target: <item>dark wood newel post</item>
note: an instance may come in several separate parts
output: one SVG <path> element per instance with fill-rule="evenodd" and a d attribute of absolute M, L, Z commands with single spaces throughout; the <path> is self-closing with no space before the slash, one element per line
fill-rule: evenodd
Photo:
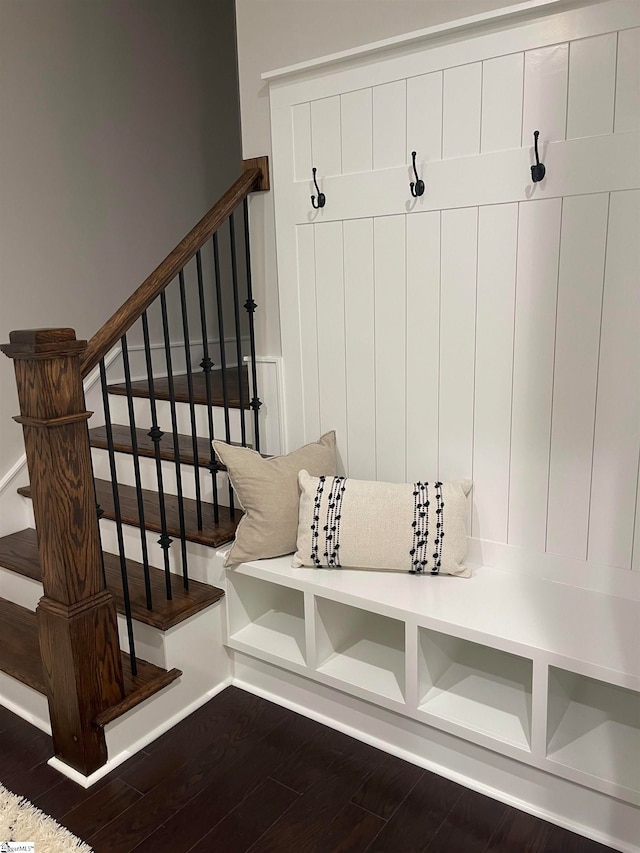
<path fill-rule="evenodd" d="M 23 427 L 37 532 L 44 592 L 37 609 L 40 644 L 56 756 L 86 776 L 105 764 L 107 755 L 103 729 L 92 724 L 98 714 L 124 698 L 123 676 L 114 603 L 104 584 L 87 424 L 80 364 L 87 342 L 76 340 L 73 329 L 43 329 L 11 332 L 10 344 L 0 347 L 14 362 L 21 416 L 15 418 Z"/>

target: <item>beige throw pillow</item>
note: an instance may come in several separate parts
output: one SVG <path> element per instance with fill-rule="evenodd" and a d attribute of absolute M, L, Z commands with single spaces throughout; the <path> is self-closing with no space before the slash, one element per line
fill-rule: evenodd
<path fill-rule="evenodd" d="M 225 566 L 247 561 L 291 554 L 295 551 L 298 520 L 298 474 L 303 468 L 313 474 L 333 476 L 336 472 L 336 450 L 335 431 L 322 436 L 317 442 L 306 445 L 284 456 L 265 458 L 255 451 L 214 440 L 213 444 L 215 452 L 227 469 L 232 485 L 245 513 L 238 525 L 235 541 L 226 559 Z"/>
<path fill-rule="evenodd" d="M 292 566 L 346 567 L 395 570 L 419 573 L 469 576 L 470 572 L 464 564 L 467 543 L 465 526 L 468 513 L 467 497 L 471 488 L 471 480 L 442 483 L 438 481 L 408 484 L 362 481 L 341 477 L 313 477 L 306 470 L 299 473 L 300 497 L 297 547 Z"/>

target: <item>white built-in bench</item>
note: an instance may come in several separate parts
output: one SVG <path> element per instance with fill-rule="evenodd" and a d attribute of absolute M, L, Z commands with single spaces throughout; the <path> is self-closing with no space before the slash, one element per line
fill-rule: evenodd
<path fill-rule="evenodd" d="M 373 728 L 382 708 L 392 712 L 400 730 L 406 717 L 443 732 L 633 806 L 640 805 L 640 605 L 634 601 L 508 571 L 479 567 L 470 579 L 349 570 L 293 569 L 289 557 L 246 563 L 227 571 L 228 648 L 279 668 L 285 681 L 295 674 L 359 699 L 360 720 L 369 708 Z M 548 816 L 629 851 L 637 848 L 625 841 L 633 826 L 601 826 L 602 816 L 585 815 L 583 823 L 550 806 Z M 625 822 L 640 817 L 638 810 L 625 805 Z M 526 806 L 528 799 L 514 792 Z"/>

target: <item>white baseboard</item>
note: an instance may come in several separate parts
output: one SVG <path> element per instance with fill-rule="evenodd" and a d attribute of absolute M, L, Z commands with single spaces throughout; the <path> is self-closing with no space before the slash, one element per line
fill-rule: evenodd
<path fill-rule="evenodd" d="M 182 709 L 146 734 L 128 748 L 109 759 L 107 763 L 89 776 L 85 776 L 72 768 L 57 758 L 53 757 L 47 763 L 62 774 L 86 789 L 90 787 L 156 739 L 187 717 L 231 684 L 233 680 L 229 677 L 222 682 Z"/>
<path fill-rule="evenodd" d="M 622 801 L 544 772 L 399 715 L 239 652 L 233 652 L 233 685 L 248 691 L 478 792 L 525 812 L 625 853 L 640 853 L 640 809 Z"/>

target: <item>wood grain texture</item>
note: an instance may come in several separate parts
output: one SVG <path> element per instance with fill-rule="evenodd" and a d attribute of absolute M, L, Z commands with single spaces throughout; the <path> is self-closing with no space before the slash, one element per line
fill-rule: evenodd
<path fill-rule="evenodd" d="M 247 368 L 243 365 L 242 372 L 242 378 L 239 386 L 237 367 L 226 369 L 227 399 L 227 405 L 231 408 L 249 408 Z M 222 371 L 218 369 L 210 372 L 211 406 L 223 406 L 225 402 L 223 392 Z M 193 385 L 194 403 L 204 405 L 208 404 L 205 378 L 204 373 L 193 373 Z M 180 403 L 189 403 L 188 379 L 186 375 L 173 376 L 174 390 L 174 399 Z M 154 378 L 154 393 L 157 400 L 170 400 L 169 380 L 165 378 Z M 149 398 L 149 385 L 147 379 L 131 383 L 133 397 Z M 123 396 L 127 396 L 127 389 L 125 383 L 119 383 L 108 386 L 108 393 Z"/>
<path fill-rule="evenodd" d="M 242 853 L 270 849 L 319 853 L 382 851 L 409 853 L 442 849 L 442 840 L 453 832 L 463 845 L 445 848 L 450 853 L 481 850 L 485 853 L 611 853 L 606 847 L 474 793 L 436 775 L 362 745 L 351 738 L 231 686 L 87 791 L 58 774 L 45 764 L 52 747 L 49 737 L 0 708 L 0 747 L 4 783 L 10 778 L 13 789 L 88 841 L 96 853 L 169 850 L 173 853 Z M 303 795 L 275 778 L 281 774 L 276 764 L 291 766 L 293 756 L 310 755 L 310 744 L 326 744 L 325 761 Z M 355 800 L 367 789 L 378 792 L 366 802 L 387 812 L 386 819 Z M 309 819 L 297 832 L 293 825 L 305 813 Z M 336 772 L 339 792 L 334 796 L 329 788 Z M 371 772 L 373 756 L 380 756 L 376 771 Z M 349 778 L 339 778 L 344 767 Z"/>
<path fill-rule="evenodd" d="M 123 304 L 90 340 L 83 358 L 81 368 L 83 377 L 89 373 L 140 317 L 143 313 L 168 285 L 185 265 L 225 221 L 233 211 L 249 193 L 264 186 L 264 173 L 262 168 L 247 168 L 214 206 L 180 242 L 151 274 Z"/>
<path fill-rule="evenodd" d="M 121 453 L 133 454 L 133 450 L 130 427 L 125 425 L 111 424 L 114 451 Z M 182 464 L 196 465 L 196 460 L 191 436 L 179 434 L 178 438 L 179 459 Z M 136 429 L 135 433 L 139 457 L 155 458 L 155 450 L 154 443 L 149 436 L 148 431 L 143 429 Z M 168 432 L 163 434 L 158 444 L 160 451 L 160 458 L 167 461 L 175 462 L 174 441 L 174 435 Z M 211 457 L 211 442 L 205 438 L 196 438 L 197 464 L 201 467 L 208 467 Z M 107 432 L 105 425 L 88 430 L 91 447 L 108 450 Z M 226 470 L 223 465 L 221 470 Z"/>
<path fill-rule="evenodd" d="M 182 578 L 174 573 L 171 577 L 173 599 L 167 602 L 166 597 L 165 572 L 149 566 L 149 574 L 153 609 L 148 611 L 146 604 L 144 566 L 132 560 L 126 560 L 132 617 L 135 619 L 164 631 L 221 599 L 224 594 L 223 590 L 191 579 L 188 591 L 184 589 Z M 0 565 L 26 577 L 40 581 L 42 576 L 38 553 L 37 532 L 33 529 L 25 529 L 0 539 Z M 112 595 L 118 612 L 124 614 L 125 608 L 120 559 L 118 555 L 103 552 L 107 586 Z"/>
<path fill-rule="evenodd" d="M 99 534 L 80 363 L 83 342 L 75 342 L 72 329 L 14 331 L 5 353 L 13 358 L 29 473 L 34 495 L 33 504 L 44 593 L 37 610 L 39 645 L 56 755 L 81 773 L 89 774 L 107 762 L 104 734 L 92 724 L 98 714 L 123 699 L 124 689 L 115 606 L 104 585 Z"/>
<path fill-rule="evenodd" d="M 185 517 L 185 535 L 187 540 L 213 547 L 217 547 L 232 539 L 242 514 L 240 510 L 235 510 L 235 519 L 231 517 L 228 507 L 220 506 L 220 519 L 219 524 L 214 523 L 213 504 L 203 503 L 203 530 L 198 530 L 197 524 L 196 501 L 183 498 Z M 118 485 L 122 523 L 139 527 L 139 517 L 136 490 L 134 486 Z M 156 492 L 142 490 L 146 529 L 161 533 L 162 529 L 160 521 L 159 498 Z M 112 486 L 109 481 L 95 480 L 96 498 L 104 513 L 103 517 L 114 520 L 115 514 Z M 165 505 L 167 517 L 167 529 L 170 536 L 180 537 L 180 530 L 178 500 L 176 496 L 165 493 Z M 23 496 L 32 497 L 32 487 L 25 487 L 18 490 Z"/>

